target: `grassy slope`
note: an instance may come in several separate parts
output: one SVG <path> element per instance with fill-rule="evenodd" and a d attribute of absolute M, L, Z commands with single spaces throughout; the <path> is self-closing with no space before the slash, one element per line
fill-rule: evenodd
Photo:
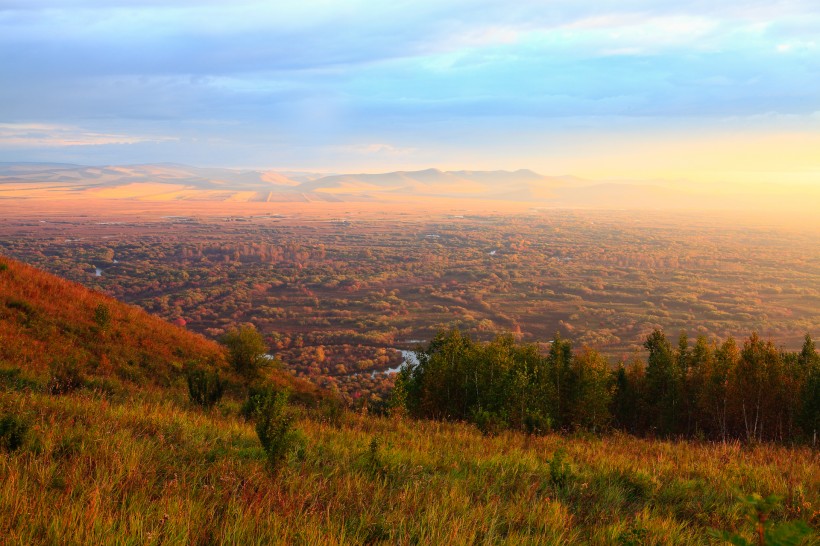
<path fill-rule="evenodd" d="M 466 425 L 406 421 L 349 415 L 336 427 L 304 414 L 299 424 L 310 442 L 303 460 L 293 460 L 276 477 L 269 474 L 252 426 L 236 417 L 237 403 L 228 402 L 208 413 L 191 407 L 184 397 L 145 392 L 115 403 L 89 390 L 62 397 L 21 390 L 7 390 L 0 395 L 0 411 L 22 414 L 35 425 L 26 447 L 0 457 L 0 534 L 8 544 L 59 543 L 151 543 L 332 544 L 373 542 L 435 544 L 511 543 L 515 544 L 618 543 L 705 543 L 705 529 L 711 526 L 727 528 L 740 522 L 734 490 L 786 496 L 785 510 L 775 516 L 818 522 L 818 454 L 779 446 L 742 447 L 639 440 L 622 435 L 602 439 L 549 437 L 530 439 L 516 433 L 487 439 Z M 563 486 L 553 482 L 548 461 L 562 445 L 571 468 Z M 375 437 L 378 445 L 373 457 L 370 446 Z"/>
<path fill-rule="evenodd" d="M 19 415 L 32 425 L 25 445 L 12 453 L 0 451 L 0 544 L 55 544 L 364 543 L 471 544 L 503 542 L 517 544 L 617 544 L 704 543 L 709 526 L 728 528 L 741 523 L 735 491 L 782 495 L 787 500 L 775 519 L 803 519 L 818 528 L 820 519 L 820 457 L 809 449 L 774 446 L 748 447 L 651 441 L 622 436 L 604 438 L 526 437 L 515 433 L 487 439 L 470 426 L 347 415 L 332 425 L 311 410 L 302 410 L 297 426 L 305 432 L 309 444 L 302 460 L 293 460 L 276 476 L 270 474 L 252 425 L 238 417 L 240 400 L 228 399 L 207 413 L 189 403 L 178 367 L 191 358 L 224 365 L 219 347 L 116 302 L 13 262 L 1 261 L 10 265 L 0 276 L 0 415 Z M 106 355 L 107 363 L 89 364 L 91 382 L 71 395 L 48 395 L 45 388 L 51 359 L 72 353 L 92 361 Z M 94 329 L 93 311 L 101 301 L 112 308 L 113 324 L 104 335 Z M 562 446 L 569 466 L 562 481 L 553 479 L 549 461 Z M 27 301 L 27 305 L 5 305 L 10 298 Z M 27 350 L 26 335 L 39 345 Z M 110 388 L 98 388 L 104 378 Z"/>
<path fill-rule="evenodd" d="M 195 361 L 222 368 L 226 367 L 224 352 L 216 343 L 172 325 L 141 310 L 18 262 L 0 257 L 0 364 L 12 364 L 32 373 L 46 373 L 50 365 L 75 361 L 89 374 L 100 376 L 113 376 L 138 382 L 142 379 L 157 384 L 169 384 L 187 361 Z M 105 307 L 110 315 L 110 324 L 102 328 L 94 319 L 97 307 Z"/>
<path fill-rule="evenodd" d="M 39 379 L 47 378 L 51 369 L 73 362 L 87 378 L 99 388 L 119 390 L 151 387 L 184 388 L 184 369 L 188 363 L 220 370 L 224 377 L 234 383 L 240 382 L 227 365 L 224 348 L 212 341 L 146 313 L 142 310 L 19 262 L 0 256 L 0 370 L 19 368 L 27 375 Z M 286 374 L 268 370 L 266 379 L 308 398 L 322 395 L 313 385 Z M 103 328 L 94 318 L 99 307 L 104 307 L 110 315 L 109 323 Z"/>

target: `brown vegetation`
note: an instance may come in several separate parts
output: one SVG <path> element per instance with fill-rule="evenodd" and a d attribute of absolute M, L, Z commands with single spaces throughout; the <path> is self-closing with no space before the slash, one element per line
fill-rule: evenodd
<path fill-rule="evenodd" d="M 170 324 L 132 305 L 127 305 L 105 295 L 7 258 L 0 257 L 0 368 L 6 372 L 21 371 L 29 377 L 49 377 L 49 389 L 54 392 L 68 392 L 88 383 L 104 389 L 112 388 L 123 383 L 133 386 L 184 384 L 185 369 L 193 366 L 220 370 L 230 378 L 224 347 L 200 335 Z M 304 393 L 317 393 L 316 388 L 303 381 L 274 369 L 267 369 L 264 378 L 272 383 Z"/>
<path fill-rule="evenodd" d="M 419 210 L 407 205 L 253 203 L 242 205 L 195 203 L 145 205 L 120 201 L 107 203 L 104 213 L 88 204 L 18 202 L 0 227 L 0 251 L 102 291 L 213 338 L 239 323 L 254 323 L 275 355 L 297 374 L 349 396 L 387 393 L 393 378 L 381 372 L 400 364 L 399 349 L 412 349 L 440 329 L 456 325 L 476 338 L 487 340 L 503 330 L 513 332 L 525 341 L 549 341 L 556 331 L 615 360 L 631 360 L 649 333 L 659 327 L 672 334 L 684 330 L 711 340 L 742 337 L 753 331 L 789 350 L 799 349 L 804 334 L 820 332 L 820 271 L 815 231 L 772 226 L 759 219 L 623 212 L 539 210 L 495 204 L 469 210 L 454 202 L 436 201 Z"/>

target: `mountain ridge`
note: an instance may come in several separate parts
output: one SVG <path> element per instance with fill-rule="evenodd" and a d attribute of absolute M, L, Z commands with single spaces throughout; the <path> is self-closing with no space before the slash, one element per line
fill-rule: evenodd
<path fill-rule="evenodd" d="M 399 195 L 426 197 L 509 199 L 520 195 L 528 199 L 549 197 L 554 189 L 567 186 L 567 177 L 548 177 L 528 169 L 483 171 L 469 170 L 445 171 L 435 168 L 374 173 L 323 174 L 310 172 L 205 168 L 172 163 L 93 166 L 65 164 L 5 164 L 0 165 L 0 195 L 10 197 L 68 198 L 95 197 L 137 199 L 216 200 L 292 200 L 298 196 L 311 200 L 370 200 Z"/>
<path fill-rule="evenodd" d="M 447 171 L 434 168 L 373 173 L 325 173 L 311 172 L 197 167 L 173 163 L 89 166 L 58 163 L 0 163 L 0 200 L 38 199 L 43 200 L 76 200 L 95 199 L 146 202 L 176 202 L 367 203 L 422 203 L 433 199 L 491 203 L 529 204 L 554 208 L 656 210 L 728 210 L 808 212 L 813 209 L 803 186 L 772 183 L 750 187 L 742 184 L 697 184 L 684 181 L 611 179 L 593 180 L 570 175 L 546 176 L 529 169 L 480 171 L 467 169 Z"/>

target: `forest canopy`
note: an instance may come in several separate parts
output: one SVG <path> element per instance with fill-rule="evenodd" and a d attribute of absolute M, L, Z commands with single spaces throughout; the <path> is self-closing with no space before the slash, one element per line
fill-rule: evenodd
<path fill-rule="evenodd" d="M 470 421 L 489 434 L 508 428 L 536 433 L 583 430 L 595 432 L 616 429 L 639 435 L 722 440 L 735 439 L 747 441 L 816 442 L 820 419 L 820 357 L 808 333 L 800 352 L 787 352 L 753 334 L 739 346 L 731 337 L 720 343 L 700 336 L 693 342 L 682 332 L 675 346 L 660 329 L 646 337 L 647 361 L 637 357 L 613 367 L 600 353 L 587 347 L 574 351 L 571 342 L 556 335 L 545 355 L 536 344 L 517 342 L 513 335 L 501 335 L 489 342 L 477 342 L 457 329 L 439 332 L 427 347 L 418 351 L 418 365 L 406 364 L 398 375 L 391 401 L 392 406 L 415 417 Z"/>

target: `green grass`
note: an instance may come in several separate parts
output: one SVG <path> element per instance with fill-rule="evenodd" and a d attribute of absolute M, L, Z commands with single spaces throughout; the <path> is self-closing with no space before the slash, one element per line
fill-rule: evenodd
<path fill-rule="evenodd" d="M 303 409 L 294 424 L 308 439 L 304 457 L 289 460 L 276 474 L 270 472 L 253 424 L 239 417 L 240 401 L 227 399 L 209 411 L 189 403 L 184 388 L 119 392 L 116 396 L 87 388 L 59 397 L 32 388 L 0 388 L 0 416 L 15 414 L 31 425 L 24 446 L 12 452 L 0 451 L 0 542 L 4 544 L 540 544 L 708 544 L 710 528 L 744 530 L 744 511 L 737 503 L 738 494 L 777 495 L 786 499 L 771 515 L 777 521 L 801 519 L 812 526 L 816 535 L 820 520 L 820 457 L 809 449 L 771 445 L 749 446 L 643 440 L 624 435 L 604 437 L 527 436 L 511 432 L 488 438 L 469 425 L 370 417 L 348 413 L 334 425 Z M 556 452 L 564 453 L 561 464 L 552 464 Z"/>

